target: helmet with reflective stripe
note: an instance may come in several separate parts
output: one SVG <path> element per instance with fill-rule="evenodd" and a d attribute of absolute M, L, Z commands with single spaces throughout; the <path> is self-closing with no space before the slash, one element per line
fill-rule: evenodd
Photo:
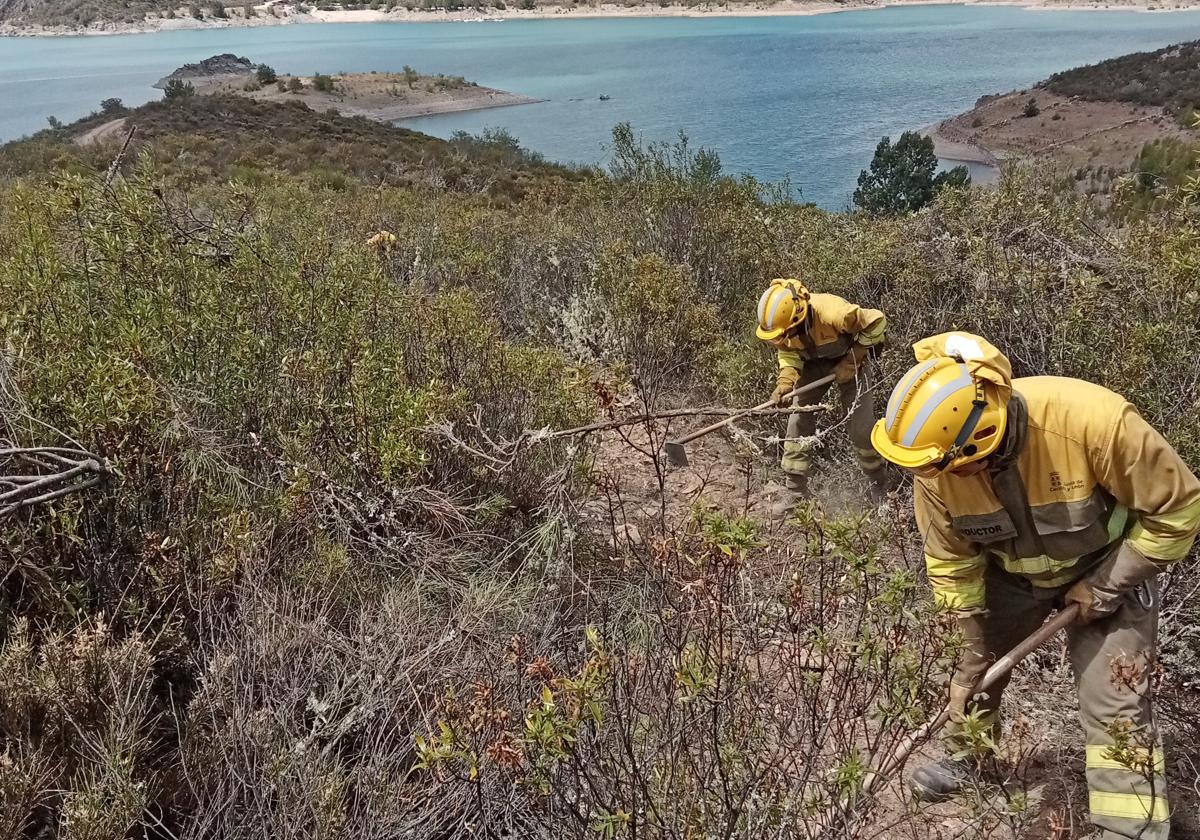
<path fill-rule="evenodd" d="M 903 375 L 890 396 L 884 418 L 874 425 L 871 436 L 873 446 L 886 460 L 908 469 L 934 468 L 940 470 L 953 469 L 986 457 L 999 448 L 1006 426 L 1008 392 L 973 374 L 967 363 L 956 357 L 942 356 L 920 362 Z"/>
<path fill-rule="evenodd" d="M 774 279 L 760 298 L 757 311 L 757 338 L 768 341 L 778 338 L 802 323 L 808 315 L 809 307 L 809 292 L 799 281 L 792 279 Z"/>

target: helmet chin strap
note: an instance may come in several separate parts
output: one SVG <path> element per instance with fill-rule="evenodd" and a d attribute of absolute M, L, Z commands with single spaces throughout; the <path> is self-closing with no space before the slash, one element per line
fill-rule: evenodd
<path fill-rule="evenodd" d="M 972 377 L 975 390 L 975 397 L 972 403 L 972 408 L 957 436 L 953 445 L 934 466 L 939 471 L 945 470 L 950 463 L 959 457 L 977 426 L 987 404 L 982 382 L 978 377 Z M 963 359 L 956 357 L 960 363 Z"/>

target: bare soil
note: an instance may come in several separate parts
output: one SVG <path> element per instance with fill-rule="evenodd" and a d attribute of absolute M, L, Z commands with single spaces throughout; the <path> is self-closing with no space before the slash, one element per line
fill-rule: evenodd
<path fill-rule="evenodd" d="M 418 77 L 410 87 L 403 74 L 383 73 L 361 73 L 335 76 L 335 89 L 331 92 L 316 91 L 313 86 L 313 77 L 298 77 L 304 86 L 300 92 L 280 91 L 275 83 L 253 90 L 246 90 L 248 79 L 239 77 L 219 77 L 191 80 L 198 94 L 233 94 L 260 101 L 280 102 L 301 101 L 311 109 L 320 112 L 335 110 L 345 116 L 359 116 L 385 122 L 420 116 L 533 103 L 541 100 L 469 83 L 455 86 L 435 77 Z M 294 77 L 279 76 L 285 85 Z"/>
<path fill-rule="evenodd" d="M 74 142 L 81 146 L 104 143 L 119 136 L 124 129 L 126 118 L 122 117 L 104 123 L 74 138 Z"/>
<path fill-rule="evenodd" d="M 1013 92 L 982 100 L 975 108 L 938 124 L 929 132 L 935 141 L 939 156 L 990 164 L 1007 159 L 1031 159 L 1068 174 L 1086 166 L 1095 169 L 1111 167 L 1125 173 L 1143 145 L 1153 140 L 1166 137 L 1195 140 L 1196 134 L 1183 128 L 1160 107 L 1116 102 L 1099 102 L 1063 97 L 1038 89 Z M 1036 100 L 1040 113 L 1027 118 L 1023 112 L 1031 98 Z"/>

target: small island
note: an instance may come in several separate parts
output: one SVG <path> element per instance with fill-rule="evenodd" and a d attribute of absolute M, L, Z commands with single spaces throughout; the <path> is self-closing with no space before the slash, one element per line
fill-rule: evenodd
<path fill-rule="evenodd" d="M 408 66 L 398 73 L 378 72 L 338 74 L 289 75 L 278 73 L 272 68 L 231 54 L 224 54 L 182 67 L 160 80 L 154 87 L 166 89 L 171 85 L 190 86 L 196 95 L 238 95 L 262 102 L 300 102 L 317 112 L 335 110 L 344 116 L 359 116 L 382 122 L 389 122 L 421 116 L 536 103 L 541 100 L 479 85 L 460 76 L 425 75 Z"/>

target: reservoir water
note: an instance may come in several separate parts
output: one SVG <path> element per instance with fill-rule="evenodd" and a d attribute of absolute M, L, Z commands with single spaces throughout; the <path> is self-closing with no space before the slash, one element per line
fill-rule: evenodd
<path fill-rule="evenodd" d="M 803 198 L 836 210 L 848 204 L 858 171 L 866 165 L 880 137 L 929 124 L 970 107 L 980 95 L 1027 86 L 1056 71 L 1122 54 L 1200 37 L 1200 12 L 1031 11 L 1017 7 L 945 6 L 894 8 L 802 17 L 581 19 L 458 23 L 317 24 L 65 38 L 0 38 L 0 142 L 43 128 L 50 114 L 68 122 L 95 109 L 103 98 L 116 95 L 132 106 L 161 95 L 149 86 L 179 65 L 229 51 L 290 73 L 397 70 L 407 63 L 423 72 L 462 75 L 478 83 L 548 100 L 541 104 L 407 120 L 404 125 L 439 136 L 500 126 L 552 160 L 587 163 L 603 161 L 612 125 L 627 120 L 646 140 L 670 140 L 682 130 L 697 144 L 718 150 L 728 172 L 746 172 L 775 181 L 787 178 Z"/>

